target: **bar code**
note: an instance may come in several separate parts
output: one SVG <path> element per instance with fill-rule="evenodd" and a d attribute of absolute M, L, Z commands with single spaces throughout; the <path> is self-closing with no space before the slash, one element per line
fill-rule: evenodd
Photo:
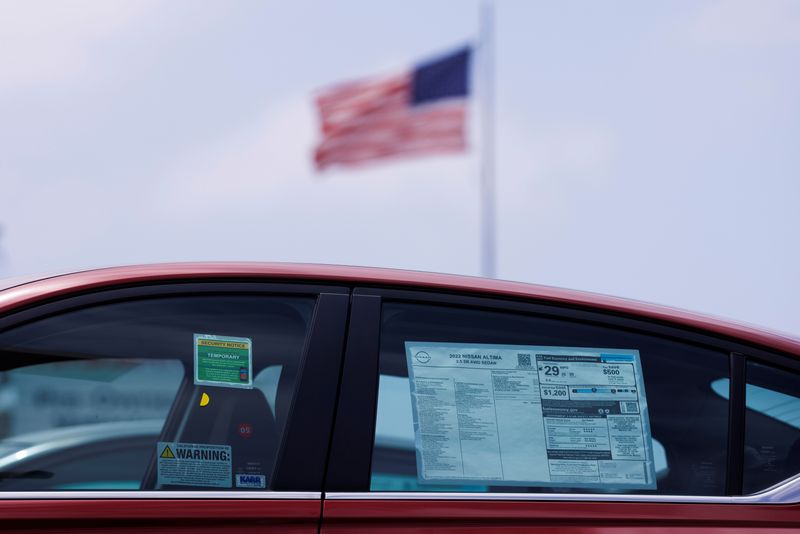
<path fill-rule="evenodd" d="M 518 354 L 518 366 L 521 367 L 531 367 L 531 355 L 529 354 Z"/>
<path fill-rule="evenodd" d="M 625 414 L 630 413 L 639 413 L 638 406 L 638 402 L 620 402 L 621 408 L 621 413 Z"/>

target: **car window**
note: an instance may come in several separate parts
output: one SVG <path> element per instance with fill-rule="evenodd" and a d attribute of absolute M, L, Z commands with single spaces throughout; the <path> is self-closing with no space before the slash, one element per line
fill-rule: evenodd
<path fill-rule="evenodd" d="M 710 384 L 729 375 L 727 352 L 635 332 L 550 318 L 465 308 L 389 302 L 382 307 L 378 400 L 371 473 L 371 491 L 650 493 L 706 495 L 724 495 L 727 454 L 728 401 L 715 393 Z"/>
<path fill-rule="evenodd" d="M 748 362 L 746 372 L 746 405 L 744 467 L 743 486 L 745 493 L 753 493 L 767 488 L 800 473 L 800 381 L 796 373 L 753 362 Z"/>
<path fill-rule="evenodd" d="M 253 490 L 269 488 L 281 434 L 286 423 L 314 303 L 313 298 L 236 295 L 215 295 L 141 299 L 93 306 L 37 320 L 0 333 L 0 491 L 69 490 L 193 490 L 216 489 Z"/>

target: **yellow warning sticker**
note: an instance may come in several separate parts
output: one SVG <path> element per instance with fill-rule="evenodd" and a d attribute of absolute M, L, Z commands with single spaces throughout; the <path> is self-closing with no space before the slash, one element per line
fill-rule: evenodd
<path fill-rule="evenodd" d="M 175 457 L 174 453 L 172 451 L 169 446 L 165 446 L 160 456 L 160 458 L 174 459 Z"/>

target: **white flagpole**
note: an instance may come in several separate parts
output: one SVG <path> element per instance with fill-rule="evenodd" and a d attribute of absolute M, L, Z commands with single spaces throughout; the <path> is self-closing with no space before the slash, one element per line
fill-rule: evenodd
<path fill-rule="evenodd" d="M 479 56 L 480 74 L 478 78 L 481 84 L 480 93 L 482 97 L 481 106 L 481 166 L 480 170 L 481 194 L 481 275 L 488 278 L 496 278 L 496 232 L 494 138 L 494 66 L 493 62 L 494 48 L 494 6 L 492 0 L 485 0 L 480 7 L 480 29 Z"/>

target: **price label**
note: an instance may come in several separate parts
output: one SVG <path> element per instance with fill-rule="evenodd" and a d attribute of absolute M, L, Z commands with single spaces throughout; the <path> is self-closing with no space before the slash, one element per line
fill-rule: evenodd
<path fill-rule="evenodd" d="M 569 400 L 569 395 L 568 388 L 564 386 L 546 386 L 541 386 L 541 399 L 564 400 Z"/>

